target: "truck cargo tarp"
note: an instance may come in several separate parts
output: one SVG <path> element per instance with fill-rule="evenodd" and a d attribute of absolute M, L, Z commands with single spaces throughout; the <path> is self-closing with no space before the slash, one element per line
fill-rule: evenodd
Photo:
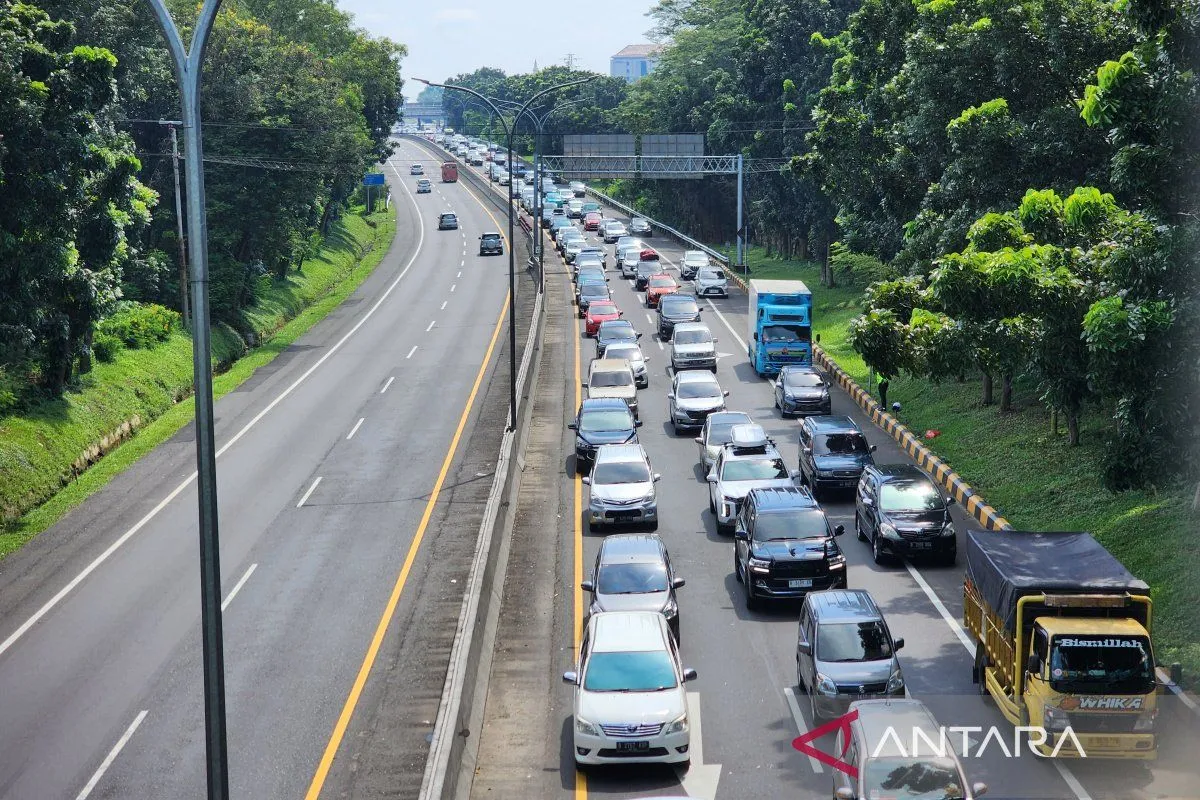
<path fill-rule="evenodd" d="M 1087 532 L 1033 532 L 972 530 L 967 532 L 966 574 L 993 611 L 1003 617 L 1006 628 L 1011 631 L 1015 625 L 1017 601 L 1024 596 L 1043 593 L 1148 594 L 1149 585 L 1134 576 Z"/>

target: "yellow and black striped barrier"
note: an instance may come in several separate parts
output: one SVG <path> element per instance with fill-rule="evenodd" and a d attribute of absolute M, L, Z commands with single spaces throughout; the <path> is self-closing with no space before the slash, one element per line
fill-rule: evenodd
<path fill-rule="evenodd" d="M 985 502 L 975 490 L 927 447 L 910 430 L 882 408 L 869 392 L 864 390 L 818 346 L 813 345 L 814 360 L 843 387 L 859 406 L 867 412 L 873 422 L 898 441 L 906 452 L 952 496 L 966 510 L 968 514 L 986 528 L 991 530 L 1012 529 L 1012 525 L 993 508 Z"/>

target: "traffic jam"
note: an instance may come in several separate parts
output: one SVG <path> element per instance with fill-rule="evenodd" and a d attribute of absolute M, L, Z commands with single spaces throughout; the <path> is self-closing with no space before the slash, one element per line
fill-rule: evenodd
<path fill-rule="evenodd" d="M 814 294 L 799 280 L 748 280 L 742 292 L 708 252 L 692 249 L 668 259 L 647 219 L 618 220 L 577 181 L 558 186 L 554 176 L 505 166 L 502 176 L 491 165 L 482 171 L 533 216 L 548 252 L 553 247 L 570 276 L 572 310 L 578 319 L 581 401 L 568 426 L 574 439 L 573 468 L 585 489 L 580 523 L 589 546 L 581 584 L 584 614 L 573 659 L 561 676 L 573 694 L 569 744 L 576 769 L 597 787 L 625 765 L 666 764 L 685 775 L 698 751 L 697 665 L 686 648 L 691 620 L 707 612 L 691 606 L 682 563 L 727 564 L 735 624 L 764 614 L 790 622 L 790 685 L 782 690 L 797 727 L 786 737 L 797 759 L 807 758 L 833 798 L 951 798 L 1060 796 L 1032 787 L 1065 781 L 1061 797 L 1091 797 L 1066 765 L 1020 775 L 985 759 L 991 789 L 969 767 L 990 726 L 973 726 L 959 739 L 939 722 L 946 714 L 917 699 L 929 675 L 909 680 L 901 654 L 907 648 L 922 663 L 927 645 L 895 626 L 883 610 L 894 600 L 848 578 L 850 561 L 875 570 L 907 570 L 935 602 L 937 589 L 957 587 L 959 614 L 938 609 L 967 653 L 969 687 L 1009 726 L 1000 733 L 1008 758 L 1048 757 L 1060 765 L 1087 758 L 1121 763 L 1154 761 L 1159 751 L 1159 695 L 1148 588 L 1087 533 L 1022 533 L 982 530 L 935 481 L 892 446 L 855 419 L 813 358 Z M 467 162 L 495 165 L 496 146 L 465 140 L 444 145 Z M 660 536 L 659 525 L 685 527 L 681 506 L 708 517 L 681 554 L 675 530 Z M 730 390 L 767 382 L 773 415 L 766 420 L 758 399 L 739 408 Z M 671 486 L 694 484 L 685 503 L 661 494 L 666 471 Z M 672 449 L 656 459 L 653 454 L 660 430 Z M 688 439 L 689 464 L 678 456 Z M 731 311 L 731 297 L 748 305 Z M 995 786 L 998 773 L 1013 786 Z"/>

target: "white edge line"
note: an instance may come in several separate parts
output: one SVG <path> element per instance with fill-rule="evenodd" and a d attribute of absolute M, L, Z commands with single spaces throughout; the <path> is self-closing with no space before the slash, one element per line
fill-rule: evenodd
<path fill-rule="evenodd" d="M 801 735 L 808 733 L 808 729 L 805 723 L 804 718 L 792 687 L 784 687 L 784 693 L 795 722 Z M 813 756 L 806 754 L 806 755 L 814 772 L 822 773 L 823 769 L 820 763 Z"/>
<path fill-rule="evenodd" d="M 454 292 L 456 288 L 456 284 L 452 284 L 450 291 L 452 293 Z"/>
<path fill-rule="evenodd" d="M 140 725 L 147 715 L 149 710 L 141 710 L 110 751 L 90 779 L 77 796 L 75 800 L 86 800 L 112 764 L 116 759 L 123 748 L 133 736 Z"/>
<path fill-rule="evenodd" d="M 706 301 L 708 305 L 718 317 L 730 332 L 741 347 L 744 353 L 747 349 L 747 344 L 740 336 L 729 321 L 716 305 L 710 299 Z"/>
<path fill-rule="evenodd" d="M 406 359 L 410 359 L 414 353 L 415 353 L 419 346 L 415 345 L 410 349 L 410 350 L 406 356 Z"/>
<path fill-rule="evenodd" d="M 346 437 L 346 440 L 351 440 L 365 420 L 365 418 L 360 418 L 355 424 Z"/>
<path fill-rule="evenodd" d="M 247 570 L 231 590 L 221 606 L 221 610 L 224 612 L 246 583 L 257 567 L 257 563 L 252 563 Z"/>
<path fill-rule="evenodd" d="M 382 394 L 386 392 L 395 379 L 392 375 L 385 383 L 380 392 Z"/>
<path fill-rule="evenodd" d="M 132 527 L 118 538 L 0 644 L 0 656 L 4 653 L 77 587 L 196 479 L 198 474 L 194 472 L 171 492 Z M 405 195 L 412 202 L 419 219 L 419 236 L 417 246 L 407 264 L 374 304 L 347 333 L 342 336 L 329 350 L 235 434 L 228 442 L 217 451 L 216 458 L 224 453 L 311 375 L 349 340 L 383 304 L 405 276 L 420 254 L 425 236 L 423 218 L 418 204 L 413 196 L 406 191 Z M 403 180 L 398 170 L 392 165 L 393 171 Z"/>
<path fill-rule="evenodd" d="M 441 306 L 440 310 L 445 310 L 448 304 L 448 301 L 444 301 Z"/>
<path fill-rule="evenodd" d="M 426 332 L 428 332 L 433 329 L 434 325 L 436 324 L 436 320 L 430 322 L 429 326 L 427 327 Z"/>
<path fill-rule="evenodd" d="M 697 764 L 704 764 L 701 716 L 701 705 L 699 692 L 686 692 L 686 703 L 689 720 L 690 733 L 689 737 L 690 753 L 692 760 Z"/>
<path fill-rule="evenodd" d="M 1091 796 L 1069 769 L 1057 760 L 1053 759 L 1049 759 L 1064 781 L 1075 795 L 1078 800 L 1091 800 Z"/>
<path fill-rule="evenodd" d="M 323 478 L 319 475 L 300 499 L 296 507 L 299 508 L 303 506 L 315 490 Z"/>
<path fill-rule="evenodd" d="M 960 624 L 949 612 L 944 604 L 917 570 L 910 564 L 906 562 L 905 567 L 909 574 L 919 586 L 969 654 L 974 658 L 975 650 L 975 645 Z"/>

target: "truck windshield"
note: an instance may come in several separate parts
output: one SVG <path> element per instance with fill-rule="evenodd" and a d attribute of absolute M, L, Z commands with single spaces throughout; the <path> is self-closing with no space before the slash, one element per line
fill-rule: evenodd
<path fill-rule="evenodd" d="M 810 328 L 806 326 L 792 325 L 768 325 L 763 328 L 760 339 L 764 342 L 775 343 L 791 343 L 808 342 L 810 338 Z"/>
<path fill-rule="evenodd" d="M 1121 636 L 1057 636 L 1052 640 L 1050 671 L 1052 689 L 1056 691 L 1078 693 L 1094 692 L 1140 694 L 1150 691 L 1154 684 L 1153 664 L 1149 642 L 1143 637 Z"/>

